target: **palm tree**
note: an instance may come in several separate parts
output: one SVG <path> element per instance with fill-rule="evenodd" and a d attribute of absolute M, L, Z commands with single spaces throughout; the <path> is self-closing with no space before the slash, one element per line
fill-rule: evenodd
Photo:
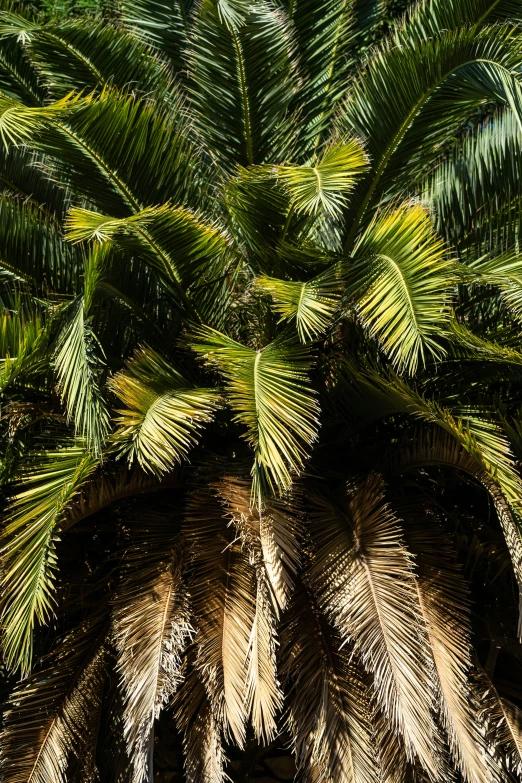
<path fill-rule="evenodd" d="M 31 10 L 5 2 L 0 18 L 1 268 L 1 477 L 4 500 L 1 559 L 5 710 L 0 745 L 5 783 L 152 780 L 169 725 L 182 736 L 185 780 L 204 783 L 282 776 L 266 759 L 287 754 L 306 783 L 392 783 L 457 780 L 472 783 L 519 780 L 522 770 L 522 660 L 517 623 L 522 570 L 521 385 L 522 262 L 518 252 L 522 219 L 522 40 L 515 0 L 424 0 L 393 20 L 389 6 L 376 0 L 179 0 L 124 0 L 115 19 L 42 22 Z"/>

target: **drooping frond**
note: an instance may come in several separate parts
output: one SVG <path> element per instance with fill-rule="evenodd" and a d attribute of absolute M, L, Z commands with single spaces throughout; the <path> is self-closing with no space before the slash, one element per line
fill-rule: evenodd
<path fill-rule="evenodd" d="M 287 719 L 295 751 L 298 772 L 304 783 L 314 783 L 318 780 L 327 780 L 333 783 L 375 783 L 380 780 L 378 763 L 373 740 L 371 696 L 350 650 L 341 644 L 341 639 L 326 623 L 305 587 L 301 586 L 294 597 L 291 608 L 285 620 L 282 632 L 281 669 L 287 688 Z"/>
<path fill-rule="evenodd" d="M 500 696 L 494 685 L 484 671 L 480 670 L 478 676 L 479 691 L 486 704 L 486 715 L 496 743 L 498 743 L 496 750 L 501 753 L 508 769 L 519 777 L 522 770 L 522 710 L 507 699 Z"/>
<path fill-rule="evenodd" d="M 195 388 L 159 354 L 148 348 L 140 348 L 127 364 L 126 368 L 110 379 L 110 388 L 126 407 L 118 411 L 118 429 L 113 436 L 120 454 L 126 455 L 131 464 L 135 458 L 144 470 L 157 473 L 165 472 L 186 458 L 189 451 L 197 442 L 202 426 L 212 420 L 214 412 L 219 404 L 219 396 L 214 389 Z"/>
<path fill-rule="evenodd" d="M 118 656 L 117 665 L 123 690 L 123 731 L 133 765 L 132 780 L 141 783 L 145 778 L 149 737 L 155 720 L 164 706 L 172 697 L 181 682 L 181 661 L 184 650 L 191 637 L 192 629 L 189 620 L 188 596 L 183 581 L 183 547 L 172 535 L 173 519 L 167 514 L 154 516 L 149 514 L 139 521 L 139 530 L 134 534 L 123 565 L 123 579 L 115 599 L 113 633 Z"/>
<path fill-rule="evenodd" d="M 372 476 L 359 489 L 353 490 L 342 510 L 324 501 L 319 502 L 313 514 L 313 535 L 318 549 L 310 574 L 311 584 L 318 597 L 318 603 L 339 630 L 343 640 L 350 640 L 365 669 L 374 676 L 376 699 L 394 730 L 403 736 L 409 758 L 417 758 L 430 775 L 438 775 L 437 734 L 432 716 L 428 645 L 416 592 L 412 558 L 403 543 L 402 531 L 395 516 L 383 499 L 383 485 L 380 477 Z"/>
<path fill-rule="evenodd" d="M 216 365 L 224 376 L 231 407 L 236 413 L 236 420 L 247 426 L 246 438 L 256 452 L 253 470 L 253 493 L 259 504 L 267 489 L 273 492 L 287 490 L 291 485 L 293 476 L 302 471 L 308 448 L 316 438 L 318 407 L 312 393 L 306 386 L 310 361 L 307 352 L 301 347 L 280 338 L 259 351 L 246 347 L 210 328 L 197 328 L 189 338 L 189 346 L 209 363 Z"/>
<path fill-rule="evenodd" d="M 223 744 L 220 725 L 212 711 L 211 705 L 203 684 L 194 669 L 187 675 L 175 701 L 176 717 L 178 726 L 184 733 L 183 744 L 185 760 L 184 773 L 187 783 L 225 783 L 229 779 L 224 770 L 226 759 Z"/>
<path fill-rule="evenodd" d="M 444 324 L 450 319 L 450 299 L 456 280 L 445 246 L 435 233 L 427 213 L 420 206 L 403 207 L 378 217 L 363 236 L 354 251 L 354 259 L 348 268 L 349 290 L 353 297 L 362 320 L 383 347 L 393 364 L 414 373 L 419 363 L 425 362 L 427 355 L 442 356 L 444 351 L 436 339 L 444 332 Z"/>
<path fill-rule="evenodd" d="M 214 486 L 223 504 L 224 512 L 234 526 L 254 563 L 262 562 L 270 588 L 272 602 L 277 615 L 285 609 L 293 590 L 295 576 L 299 571 L 301 563 L 301 543 L 304 537 L 304 528 L 299 498 L 295 493 L 288 499 L 268 499 L 262 512 L 252 504 L 251 481 L 233 475 L 224 475 Z"/>
<path fill-rule="evenodd" d="M 68 506 L 97 467 L 97 461 L 85 448 L 83 442 L 77 442 L 58 449 L 37 451 L 26 460 L 17 477 L 20 490 L 12 498 L 6 513 L 6 521 L 2 534 L 2 582 L 3 586 L 2 615 L 4 634 L 4 653 L 7 664 L 13 668 L 20 667 L 24 674 L 31 668 L 34 624 L 48 620 L 54 601 L 53 594 L 56 566 L 55 544 L 59 533 L 60 525 Z"/>
<path fill-rule="evenodd" d="M 72 633 L 66 637 L 45 662 L 44 668 L 19 685 L 12 694 L 4 720 L 0 741 L 4 779 L 12 783 L 68 783 L 68 765 L 74 753 L 82 756 L 95 772 L 96 737 L 91 735 L 91 728 L 101 708 L 103 683 L 106 677 L 109 658 L 107 617 L 101 614 L 84 622 Z"/>
<path fill-rule="evenodd" d="M 415 509 L 413 516 L 405 506 L 404 513 L 406 521 L 404 529 L 409 549 L 416 557 L 417 577 L 415 581 L 421 611 L 428 634 L 430 651 L 434 661 L 437 680 L 438 706 L 456 765 L 461 769 L 464 779 L 470 783 L 487 783 L 502 776 L 500 768 L 491 754 L 488 739 L 477 718 L 478 703 L 470 677 L 471 667 L 471 647 L 469 609 L 467 587 L 454 560 L 454 555 L 435 518 L 428 513 L 421 514 Z"/>
<path fill-rule="evenodd" d="M 221 506 L 213 493 L 207 489 L 192 494 L 185 516 L 184 528 L 187 541 L 194 549 L 194 573 L 191 593 L 197 649 L 195 665 L 204 684 L 214 718 L 227 737 L 241 747 L 245 743 L 247 714 L 247 663 L 250 653 L 250 641 L 255 615 L 255 572 L 240 542 L 232 538 Z"/>

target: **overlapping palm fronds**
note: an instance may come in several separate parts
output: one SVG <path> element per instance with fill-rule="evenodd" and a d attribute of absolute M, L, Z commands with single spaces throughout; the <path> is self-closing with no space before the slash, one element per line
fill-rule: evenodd
<path fill-rule="evenodd" d="M 0 473 L 3 509 L 0 567 L 3 658 L 12 677 L 0 680 L 7 704 L 0 734 L 1 779 L 9 783 L 140 783 L 182 775 L 190 783 L 297 778 L 308 783 L 515 783 L 522 773 L 519 598 L 522 582 L 522 410 L 520 210 L 522 100 L 520 10 L 514 0 L 424 0 L 404 4 L 357 0 L 175 0 L 125 0 L 110 20 L 75 17 L 61 22 L 6 0 L 0 11 Z M 271 754 L 287 764 L 282 778 Z"/>

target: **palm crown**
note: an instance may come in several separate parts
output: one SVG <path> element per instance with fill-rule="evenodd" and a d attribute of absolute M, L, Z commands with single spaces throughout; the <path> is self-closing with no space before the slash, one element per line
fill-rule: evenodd
<path fill-rule="evenodd" d="M 522 716 L 516 704 L 519 651 L 515 597 L 522 579 L 520 454 L 522 267 L 518 251 L 521 210 L 522 46 L 516 1 L 423 1 L 397 22 L 382 22 L 385 6 L 375 1 L 229 0 L 164 3 L 160 0 L 125 0 L 112 22 L 85 19 L 43 23 L 26 8 L 4 5 L 0 21 L 0 123 L 3 194 L 0 198 L 2 448 L 1 475 L 5 504 L 2 534 L 3 646 L 6 665 L 25 676 L 12 690 L 1 739 L 5 781 L 151 780 L 155 720 L 166 706 L 183 738 L 186 780 L 224 782 L 233 747 L 270 744 L 283 730 L 302 780 L 355 783 L 461 779 L 469 783 L 516 780 L 522 768 Z"/>

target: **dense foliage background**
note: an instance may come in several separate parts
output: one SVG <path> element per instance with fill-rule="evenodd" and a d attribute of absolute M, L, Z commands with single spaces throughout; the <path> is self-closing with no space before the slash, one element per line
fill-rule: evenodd
<path fill-rule="evenodd" d="M 522 770 L 522 720 L 520 590 L 522 583 L 522 350 L 522 264 L 519 243 L 522 214 L 522 9 L 518 0 L 423 0 L 415 4 L 369 0 L 123 0 L 44 0 L 30 4 L 3 2 L 0 13 L 0 427 L 2 682 L 1 774 L 6 783 L 187 781 L 300 780 L 310 783 L 496 782 L 519 781 Z"/>

